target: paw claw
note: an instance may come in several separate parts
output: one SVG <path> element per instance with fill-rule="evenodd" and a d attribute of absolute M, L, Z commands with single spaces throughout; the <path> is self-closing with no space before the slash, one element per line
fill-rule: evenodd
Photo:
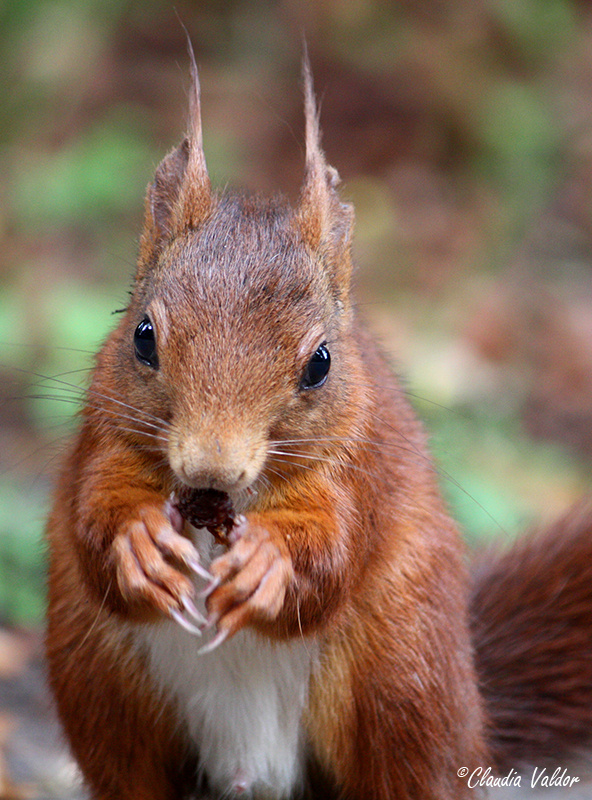
<path fill-rule="evenodd" d="M 210 613 L 207 618 L 206 622 L 204 626 L 204 631 L 208 631 L 215 627 L 218 623 L 221 617 L 220 613 Z"/>
<path fill-rule="evenodd" d="M 227 638 L 229 634 L 227 630 L 221 630 L 216 634 L 212 640 L 203 646 L 198 650 L 198 655 L 203 655 L 211 652 L 223 643 Z"/>
<path fill-rule="evenodd" d="M 195 558 L 191 558 L 187 560 L 187 566 L 197 575 L 205 580 L 212 581 L 212 576 Z"/>
<path fill-rule="evenodd" d="M 201 625 L 205 625 L 207 621 L 203 615 L 196 607 L 191 598 L 185 596 L 181 598 L 181 602 L 186 612 Z"/>
<path fill-rule="evenodd" d="M 210 582 L 205 588 L 205 589 L 198 593 L 198 597 L 202 599 L 207 599 L 215 590 L 219 586 L 221 582 L 220 578 L 212 576 L 208 574 Z"/>
<path fill-rule="evenodd" d="M 165 504 L 165 513 L 168 517 L 173 528 L 178 535 L 182 532 L 184 525 L 184 520 L 176 506 L 174 504 L 172 494 Z"/>
<path fill-rule="evenodd" d="M 175 609 L 171 609 L 170 613 L 173 619 L 182 627 L 189 632 L 197 636 L 202 636 L 202 631 L 184 618 L 181 612 Z"/>

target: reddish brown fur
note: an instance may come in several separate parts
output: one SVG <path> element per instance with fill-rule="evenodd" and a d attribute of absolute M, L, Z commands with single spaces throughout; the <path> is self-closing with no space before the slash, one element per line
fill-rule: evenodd
<path fill-rule="evenodd" d="M 471 604 L 477 664 L 491 723 L 491 751 L 501 770 L 526 764 L 563 764 L 586 751 L 592 728 L 592 639 L 590 632 L 592 617 L 592 509 L 589 504 L 582 504 L 546 530 L 520 539 L 501 556 L 489 552 L 475 563 L 475 584 Z"/>
<path fill-rule="evenodd" d="M 94 796 L 111 799 L 129 797 L 139 800 L 150 800 L 157 797 L 169 800 L 180 797 L 185 787 L 185 764 L 189 762 L 189 746 L 177 732 L 172 710 L 151 684 L 141 662 L 128 645 L 125 634 L 117 634 L 113 631 L 109 615 L 93 591 L 80 590 L 88 585 L 77 559 L 70 550 L 68 537 L 51 537 L 49 591 L 51 602 L 47 633 L 47 656 L 50 667 L 50 683 L 74 755 L 80 764 Z M 70 487 L 63 487 L 56 495 L 56 511 L 50 523 L 50 530 L 61 524 L 72 524 Z"/>
<path fill-rule="evenodd" d="M 63 469 L 48 529 L 50 548 L 48 655 L 51 682 L 63 725 L 95 799 L 156 800 L 182 796 L 197 756 L 167 697 L 159 697 L 139 656 L 131 649 L 127 621 L 156 625 L 193 593 L 186 566 L 194 553 L 189 541 L 175 529 L 165 499 L 185 480 L 220 489 L 265 476 L 235 543 L 210 566 L 221 582 L 207 602 L 211 617 L 228 636 L 247 625 L 274 639 L 314 636 L 320 647 L 320 667 L 315 673 L 305 716 L 313 797 L 358 800 L 458 800 L 476 795 L 456 774 L 458 767 L 488 764 L 484 717 L 475 675 L 467 619 L 467 586 L 461 541 L 438 493 L 423 433 L 377 346 L 353 312 L 349 296 L 351 209 L 341 205 L 321 150 L 310 79 L 307 73 L 307 173 L 299 208 L 293 211 L 282 201 L 227 195 L 212 197 L 202 163 L 200 126 L 194 119 L 191 137 L 164 160 L 149 191 L 135 287 L 129 309 L 99 354 L 78 438 Z M 133 355 L 133 331 L 148 309 L 157 322 L 159 370 L 139 364 Z M 311 354 L 323 339 L 330 343 L 332 366 L 328 382 L 319 389 L 301 392 L 297 384 Z M 288 462 L 272 452 L 271 439 L 294 451 Z"/>

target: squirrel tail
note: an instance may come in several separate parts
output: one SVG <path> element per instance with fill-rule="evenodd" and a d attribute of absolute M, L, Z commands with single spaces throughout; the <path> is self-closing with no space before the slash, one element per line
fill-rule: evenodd
<path fill-rule="evenodd" d="M 499 770 L 559 763 L 583 754 L 583 746 L 590 743 L 592 728 L 592 505 L 581 504 L 546 530 L 522 538 L 501 555 L 482 553 L 475 559 L 471 603 L 471 619 L 477 671 L 490 724 L 490 750 Z"/>

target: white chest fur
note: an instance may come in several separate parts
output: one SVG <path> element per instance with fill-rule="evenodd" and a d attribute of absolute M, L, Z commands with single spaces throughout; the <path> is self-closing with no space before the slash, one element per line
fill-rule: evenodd
<path fill-rule="evenodd" d="M 209 654 L 198 655 L 197 651 L 204 642 L 173 622 L 166 621 L 153 627 L 138 629 L 139 638 L 147 652 L 150 668 L 159 685 L 176 697 L 179 710 L 199 752 L 200 767 L 205 773 L 211 786 L 224 797 L 248 796 L 273 800 L 289 796 L 301 781 L 303 761 L 303 735 L 301 719 L 308 695 L 309 680 L 314 658 L 314 641 L 299 639 L 286 643 L 275 643 L 248 631 L 242 631 Z M 210 535 L 196 530 L 196 541 L 205 566 L 211 558 Z"/>

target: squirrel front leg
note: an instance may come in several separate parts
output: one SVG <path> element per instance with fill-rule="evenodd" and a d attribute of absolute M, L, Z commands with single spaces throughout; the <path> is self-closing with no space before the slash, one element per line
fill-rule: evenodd
<path fill-rule="evenodd" d="M 124 616 L 139 619 L 148 619 L 162 613 L 172 617 L 191 630 L 195 630 L 182 614 L 187 614 L 199 622 L 203 622 L 191 599 L 194 591 L 188 572 L 192 571 L 211 581 L 211 576 L 200 566 L 198 553 L 189 539 L 182 535 L 183 521 L 178 511 L 168 499 L 165 484 L 158 481 L 158 474 L 150 460 L 140 452 L 135 452 L 122 441 L 113 441 L 96 456 L 97 451 L 85 447 L 86 456 L 79 456 L 77 465 L 80 485 L 76 498 L 74 534 L 81 565 L 89 586 L 101 603 Z"/>
<path fill-rule="evenodd" d="M 327 487 L 323 487 L 323 506 L 315 506 L 303 500 L 300 509 L 294 501 L 290 506 L 248 513 L 230 535 L 232 543 L 229 551 L 212 562 L 209 568 L 219 585 L 210 595 L 207 602 L 210 626 L 216 625 L 218 634 L 205 649 L 211 649 L 242 628 L 249 625 L 274 638 L 284 638 L 307 632 L 326 622 L 329 616 L 339 605 L 351 580 L 354 569 L 349 557 L 352 548 L 346 547 L 350 532 L 344 511 Z"/>

